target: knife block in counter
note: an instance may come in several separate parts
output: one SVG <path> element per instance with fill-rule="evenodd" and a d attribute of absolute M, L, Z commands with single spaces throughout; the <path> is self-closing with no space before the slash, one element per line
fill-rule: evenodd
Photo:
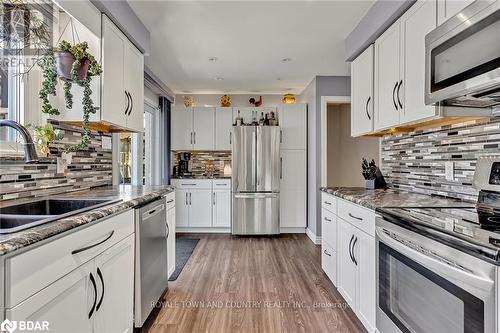
<path fill-rule="evenodd" d="M 383 175 L 378 167 L 377 168 L 375 173 L 375 177 L 376 178 L 372 179 L 365 180 L 365 188 L 369 190 L 379 189 L 383 189 L 387 188 L 387 184 L 385 180 Z"/>

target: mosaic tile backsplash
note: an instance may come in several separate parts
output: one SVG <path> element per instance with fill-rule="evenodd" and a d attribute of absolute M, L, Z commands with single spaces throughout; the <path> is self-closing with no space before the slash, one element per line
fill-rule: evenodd
<path fill-rule="evenodd" d="M 382 171 L 391 187 L 427 194 L 432 194 L 455 198 L 473 202 L 477 200 L 478 191 L 472 187 L 473 176 L 475 169 L 477 158 L 483 155 L 500 154 L 500 117 L 495 117 L 488 120 L 478 120 L 456 125 L 450 125 L 432 129 L 418 131 L 407 134 L 399 134 L 383 138 L 381 142 L 381 149 Z M 454 181 L 447 181 L 445 175 L 445 165 L 446 161 L 453 161 L 455 170 Z"/>
<path fill-rule="evenodd" d="M 191 171 L 195 177 L 212 176 L 216 177 L 219 176 L 227 176 L 227 174 L 224 174 L 224 170 L 226 167 L 226 171 L 231 170 L 231 152 L 225 151 L 190 151 L 191 155 L 191 161 L 190 163 Z M 174 165 L 178 165 L 180 151 L 174 154 Z"/>
<path fill-rule="evenodd" d="M 40 158 L 40 162 L 36 164 L 23 164 L 23 158 L 3 155 L 0 158 L 0 200 L 42 196 L 56 194 L 60 194 L 77 190 L 87 189 L 99 186 L 112 184 L 112 149 L 102 149 L 102 137 L 112 135 L 93 132 L 91 138 L 91 142 L 87 150 L 75 152 L 71 162 L 62 172 L 57 173 L 57 159 L 61 154 L 58 149 L 80 141 L 82 132 L 80 128 L 60 123 L 56 121 L 51 121 L 55 129 L 64 130 L 64 138 L 56 142 L 51 142 L 49 146 L 50 152 L 47 157 Z"/>

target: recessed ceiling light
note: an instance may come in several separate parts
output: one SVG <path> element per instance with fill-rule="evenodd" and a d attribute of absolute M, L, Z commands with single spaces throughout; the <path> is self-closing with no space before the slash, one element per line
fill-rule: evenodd
<path fill-rule="evenodd" d="M 224 78 L 222 77 L 216 77 L 215 80 L 220 81 L 224 80 Z"/>
<path fill-rule="evenodd" d="M 291 88 L 287 88 L 284 90 L 289 91 L 294 90 Z"/>
<path fill-rule="evenodd" d="M 215 62 L 218 61 L 218 58 L 216 57 L 210 57 L 207 59 L 211 62 Z"/>
<path fill-rule="evenodd" d="M 282 62 L 290 62 L 292 59 L 288 57 L 281 59 Z"/>

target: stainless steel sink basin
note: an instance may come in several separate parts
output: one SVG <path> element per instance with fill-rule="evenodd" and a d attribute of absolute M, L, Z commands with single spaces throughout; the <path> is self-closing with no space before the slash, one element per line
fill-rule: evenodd
<path fill-rule="evenodd" d="M 14 205 L 0 208 L 0 234 L 10 233 L 15 232 L 36 226 L 45 223 L 87 211 L 110 204 L 121 201 L 122 200 L 98 199 L 93 198 L 83 199 L 61 199 L 45 199 L 33 201 L 22 204 Z"/>

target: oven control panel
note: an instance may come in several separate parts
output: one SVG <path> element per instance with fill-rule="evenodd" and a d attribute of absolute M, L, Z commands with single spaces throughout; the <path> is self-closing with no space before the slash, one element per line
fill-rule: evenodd
<path fill-rule="evenodd" d="M 474 188 L 481 191 L 500 192 L 500 155 L 491 155 L 489 156 L 483 156 L 478 158 L 474 175 L 473 182 Z"/>
<path fill-rule="evenodd" d="M 492 165 L 489 180 L 489 184 L 492 185 L 500 185 L 500 162 L 493 162 Z"/>

